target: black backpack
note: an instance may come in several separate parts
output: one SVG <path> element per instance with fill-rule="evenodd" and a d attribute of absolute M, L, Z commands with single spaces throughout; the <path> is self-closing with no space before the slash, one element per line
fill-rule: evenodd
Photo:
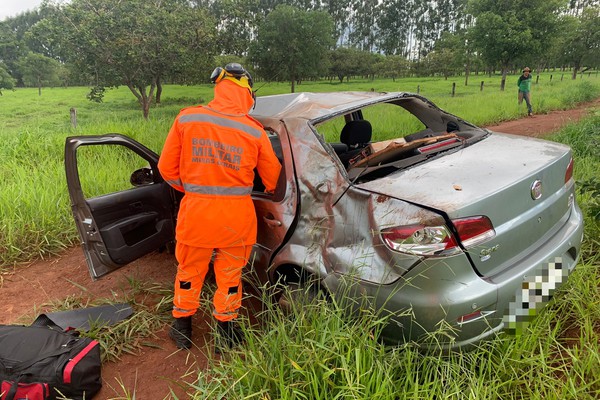
<path fill-rule="evenodd" d="M 78 335 L 77 331 L 64 331 L 59 328 L 55 329 L 43 326 L 0 325 L 0 400 L 10 400 L 27 399 L 31 400 L 60 399 L 90 399 L 101 389 L 101 370 L 100 347 L 97 341 Z"/>

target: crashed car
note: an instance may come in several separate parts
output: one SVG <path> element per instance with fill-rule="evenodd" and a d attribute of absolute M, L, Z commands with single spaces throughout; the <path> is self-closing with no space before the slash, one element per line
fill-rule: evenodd
<path fill-rule="evenodd" d="M 300 287 L 313 281 L 330 296 L 365 296 L 392 316 L 382 334 L 387 341 L 424 343 L 442 329 L 435 342 L 444 349 L 467 348 L 507 330 L 518 334 L 545 305 L 575 267 L 579 257 L 583 231 L 582 215 L 575 198 L 571 148 L 545 140 L 490 132 L 442 110 L 420 95 L 407 93 L 342 92 L 338 93 L 299 93 L 259 97 L 252 113 L 264 126 L 283 167 L 275 194 L 267 194 L 257 174 L 252 195 L 258 219 L 258 239 L 253 251 L 253 268 L 264 282 L 287 282 Z M 72 209 L 92 278 L 98 278 L 173 241 L 179 196 L 165 183 L 157 169 L 159 155 L 129 137 L 117 134 L 70 137 L 66 139 L 65 164 Z M 98 170 L 109 167 L 111 180 L 128 180 L 121 190 L 103 194 Z M 139 170 L 119 172 L 119 160 L 139 159 Z M 98 148 L 117 148 L 113 155 Z M 92 149 L 87 159 L 81 155 L 85 149 Z M 82 177 L 86 168 L 93 171 L 86 179 Z"/>

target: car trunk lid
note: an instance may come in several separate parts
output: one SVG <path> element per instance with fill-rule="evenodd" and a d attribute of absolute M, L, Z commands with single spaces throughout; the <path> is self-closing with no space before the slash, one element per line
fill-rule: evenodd
<path fill-rule="evenodd" d="M 493 134 L 487 138 L 459 151 L 432 159 L 408 169 L 394 173 L 378 179 L 357 185 L 361 188 L 400 199 L 443 212 L 452 220 L 469 216 L 484 215 L 490 219 L 497 234 L 493 238 L 468 250 L 474 266 L 480 275 L 487 276 L 498 273 L 512 265 L 539 245 L 567 220 L 570 208 L 570 197 L 573 191 L 572 182 L 565 186 L 565 174 L 571 158 L 570 150 L 567 146 L 537 139 L 503 134 Z M 536 198 L 540 190 L 541 196 Z"/>

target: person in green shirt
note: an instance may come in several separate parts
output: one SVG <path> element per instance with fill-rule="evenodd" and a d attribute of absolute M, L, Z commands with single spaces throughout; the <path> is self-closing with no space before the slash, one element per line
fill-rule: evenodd
<path fill-rule="evenodd" d="M 526 103 L 528 111 L 528 115 L 531 116 L 532 114 L 531 97 L 530 93 L 531 87 L 532 76 L 531 76 L 529 67 L 525 67 L 523 70 L 523 74 L 518 78 L 517 84 L 519 89 L 518 92 L 518 104 L 521 105 L 524 98 Z"/>

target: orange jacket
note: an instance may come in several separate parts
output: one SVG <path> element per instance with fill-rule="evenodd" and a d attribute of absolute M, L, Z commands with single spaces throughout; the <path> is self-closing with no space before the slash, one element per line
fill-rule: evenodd
<path fill-rule="evenodd" d="M 275 190 L 281 167 L 262 125 L 246 114 L 254 102 L 249 91 L 226 79 L 215 85 L 215 98 L 206 106 L 196 106 L 183 109 L 174 121 L 163 147 L 158 166 L 162 177 L 174 188 L 185 193 L 180 206 L 175 239 L 189 246 L 219 248 L 254 244 L 256 240 L 257 224 L 255 211 L 250 194 L 253 186 L 254 168 L 258 170 L 267 191 Z"/>

